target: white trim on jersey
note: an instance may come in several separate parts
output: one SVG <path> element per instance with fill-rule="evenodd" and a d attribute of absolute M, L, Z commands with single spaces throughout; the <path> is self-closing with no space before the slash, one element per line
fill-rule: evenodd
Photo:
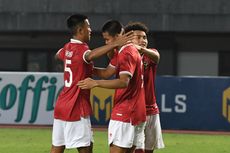
<path fill-rule="evenodd" d="M 90 64 L 91 62 L 92 61 L 88 62 L 85 58 L 86 53 L 91 52 L 91 50 L 86 50 L 88 51 L 85 51 L 83 55 L 83 61 L 84 59 L 85 63 Z"/>
<path fill-rule="evenodd" d="M 128 44 L 127 44 L 121 47 L 119 51 L 117 52 L 119 53 L 126 47 L 132 45 L 134 45 L 130 43 Z"/>
<path fill-rule="evenodd" d="M 116 68 L 116 66 L 115 66 L 110 63 L 109 66 L 113 67 L 111 68 Z"/>
<path fill-rule="evenodd" d="M 55 57 L 59 58 L 60 60 L 60 53 L 63 49 L 64 48 L 60 48 L 55 55 Z"/>
<path fill-rule="evenodd" d="M 102 70 L 106 69 L 107 68 L 98 67 L 94 67 L 92 68 Z"/>
<path fill-rule="evenodd" d="M 123 74 L 127 74 L 130 75 L 131 79 L 133 76 L 133 74 L 128 71 L 123 71 L 119 72 L 119 75 Z"/>
<path fill-rule="evenodd" d="M 57 53 L 58 53 L 64 48 L 60 48 Z"/>
<path fill-rule="evenodd" d="M 70 42 L 73 43 L 83 44 L 84 43 L 79 40 L 75 39 L 70 39 Z"/>

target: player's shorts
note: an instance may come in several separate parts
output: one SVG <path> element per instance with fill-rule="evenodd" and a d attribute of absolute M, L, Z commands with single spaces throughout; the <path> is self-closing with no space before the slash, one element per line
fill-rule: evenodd
<path fill-rule="evenodd" d="M 136 149 L 144 149 L 145 147 L 145 150 L 152 150 L 164 148 L 164 144 L 162 136 L 162 132 L 161 127 L 159 114 L 155 114 L 157 115 L 148 115 L 147 118 L 145 129 L 144 131 L 145 135 L 145 144 L 141 146 L 137 146 Z"/>
<path fill-rule="evenodd" d="M 52 142 L 53 146 L 64 146 L 68 149 L 69 148 L 74 148 L 85 147 L 90 146 L 91 142 L 93 142 L 93 132 L 92 132 L 90 119 L 89 117 L 85 118 L 82 118 L 81 116 L 81 120 L 72 122 L 59 120 L 60 119 L 54 119 L 53 128 L 52 138 Z"/>
<path fill-rule="evenodd" d="M 131 125 L 131 123 L 128 123 L 114 120 L 110 120 L 109 124 L 108 135 L 108 139 L 109 145 L 112 144 L 113 144 L 119 147 L 126 148 L 130 148 L 133 146 L 142 145 L 144 142 L 144 132 L 145 122 L 140 124 L 136 126 Z"/>

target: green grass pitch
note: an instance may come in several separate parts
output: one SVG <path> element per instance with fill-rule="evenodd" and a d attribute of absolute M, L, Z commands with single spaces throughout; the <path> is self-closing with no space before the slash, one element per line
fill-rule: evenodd
<path fill-rule="evenodd" d="M 166 147 L 167 148 L 155 151 L 155 153 L 230 153 L 230 135 L 221 135 L 187 134 L 163 133 L 163 136 Z M 51 144 L 51 133 L 52 133 L 51 129 L 31 129 L 25 128 L 27 129 L 13 128 L 0 128 L 0 152 L 5 153 L 45 153 L 49 153 Z M 101 131 L 94 131 L 94 153 L 109 153 L 109 148 L 107 144 L 107 132 Z M 71 150 L 66 150 L 65 153 L 77 153 L 76 149 Z"/>

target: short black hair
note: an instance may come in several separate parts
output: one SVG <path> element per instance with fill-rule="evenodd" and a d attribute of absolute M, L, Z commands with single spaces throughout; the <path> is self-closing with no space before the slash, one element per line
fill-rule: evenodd
<path fill-rule="evenodd" d="M 108 21 L 104 24 L 102 28 L 102 32 L 108 32 L 109 35 L 114 36 L 117 34 L 120 34 L 122 32 L 123 28 L 123 26 L 119 21 L 115 20 L 110 20 Z"/>
<path fill-rule="evenodd" d="M 140 22 L 129 22 L 125 27 L 125 29 L 124 27 L 125 33 L 126 33 L 130 31 L 138 30 L 143 31 L 146 33 L 148 33 L 148 31 L 149 31 L 147 27 L 144 23 Z"/>
<path fill-rule="evenodd" d="M 70 16 L 67 18 L 66 24 L 67 22 L 67 27 L 69 28 L 73 35 L 74 34 L 75 34 L 77 30 L 77 28 L 82 26 L 83 25 L 85 20 L 89 18 L 88 17 L 84 15 L 80 14 L 74 14 Z"/>

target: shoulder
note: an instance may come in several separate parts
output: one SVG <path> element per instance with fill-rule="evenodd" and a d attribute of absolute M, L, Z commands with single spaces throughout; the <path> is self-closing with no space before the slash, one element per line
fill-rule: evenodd
<path fill-rule="evenodd" d="M 127 44 L 123 46 L 122 46 L 118 52 L 118 53 L 125 52 L 130 52 L 137 51 L 136 47 L 132 44 L 130 43 L 131 44 Z"/>
<path fill-rule="evenodd" d="M 74 48 L 75 46 L 79 51 L 79 49 L 84 51 L 89 50 L 89 46 L 85 43 L 80 43 L 82 44 L 78 43 L 70 43 L 70 47 Z"/>
<path fill-rule="evenodd" d="M 66 47 L 70 49 L 71 48 L 72 49 L 76 49 L 77 47 L 79 51 L 79 49 L 84 50 L 88 50 L 88 48 L 89 48 L 87 43 L 79 41 L 80 40 L 75 39 L 71 39 L 70 42 L 65 45 Z"/>
<path fill-rule="evenodd" d="M 118 51 L 118 57 L 124 56 L 122 57 L 126 58 L 132 58 L 136 59 L 139 54 L 138 50 L 136 48 L 133 44 L 128 44 L 124 46 Z"/>

